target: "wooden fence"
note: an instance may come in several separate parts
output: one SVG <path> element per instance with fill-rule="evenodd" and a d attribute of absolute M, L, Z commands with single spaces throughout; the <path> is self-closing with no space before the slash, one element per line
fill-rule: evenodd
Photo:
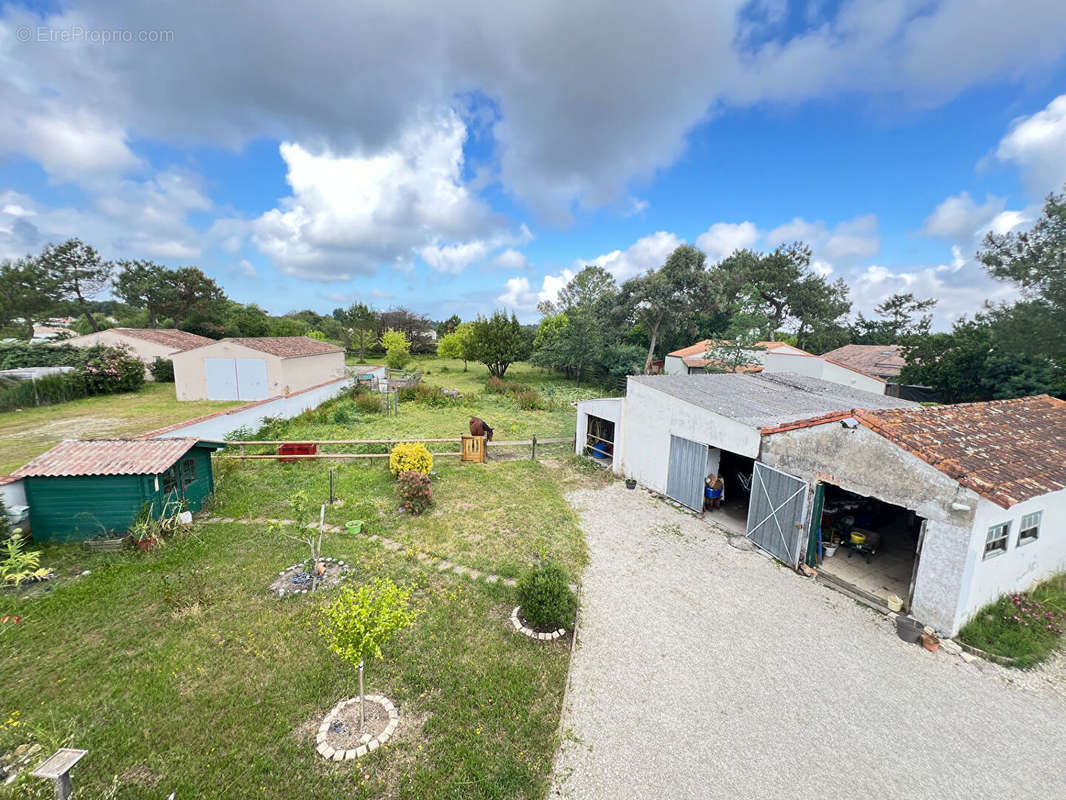
<path fill-rule="evenodd" d="M 280 458 L 287 460 L 326 460 L 375 459 L 388 458 L 391 452 L 377 453 L 317 453 L 313 454 L 277 453 L 261 453 L 247 454 L 244 447 L 263 446 L 271 446 L 276 447 L 287 444 L 321 445 L 384 445 L 391 451 L 392 446 L 404 442 L 411 442 L 427 444 L 438 443 L 460 444 L 462 440 L 459 436 L 452 438 L 417 438 L 342 440 L 247 440 L 228 443 L 227 449 L 239 447 L 239 453 L 235 455 L 217 455 L 215 460 L 276 460 Z M 486 446 L 494 448 L 507 447 L 530 447 L 530 459 L 535 459 L 537 446 L 567 443 L 574 447 L 574 437 L 558 437 L 538 439 L 534 433 L 531 439 L 525 440 L 497 441 L 487 442 Z M 431 451 L 434 457 L 460 457 L 461 451 Z"/>

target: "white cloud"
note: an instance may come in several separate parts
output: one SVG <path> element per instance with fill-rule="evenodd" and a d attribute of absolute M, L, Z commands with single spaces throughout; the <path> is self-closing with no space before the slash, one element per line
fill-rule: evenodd
<path fill-rule="evenodd" d="M 985 229 L 1000 214 L 1004 211 L 1005 198 L 988 195 L 984 203 L 978 205 L 966 191 L 947 198 L 939 204 L 925 221 L 921 230 L 924 234 L 954 241 L 965 241 L 973 238 L 977 231 Z"/>
<path fill-rule="evenodd" d="M 257 271 L 254 265 L 246 259 L 241 259 L 235 266 L 233 271 L 242 276 L 251 278 L 257 276 Z"/>
<path fill-rule="evenodd" d="M 696 245 L 707 254 L 710 262 L 717 262 L 732 254 L 735 250 L 751 248 L 758 240 L 760 235 L 756 225 L 748 220 L 737 224 L 721 222 L 711 225 L 709 229 L 697 238 Z"/>
<path fill-rule="evenodd" d="M 542 279 L 540 290 L 533 290 L 529 279 L 524 276 L 510 278 L 505 283 L 504 292 L 496 298 L 497 303 L 506 308 L 520 312 L 533 310 L 541 302 L 547 301 L 552 302 L 556 300 L 560 291 L 573 279 L 575 273 L 568 269 L 564 269 L 560 273 L 545 275 Z"/>
<path fill-rule="evenodd" d="M 486 257 L 492 245 L 470 234 L 486 233 L 504 240 L 502 221 L 462 183 L 463 146 L 467 133 L 465 125 L 452 110 L 424 116 L 418 124 L 405 132 L 396 146 L 375 154 L 336 155 L 328 152 L 315 154 L 296 142 L 282 143 L 280 151 L 287 166 L 292 195 L 254 221 L 253 239 L 258 248 L 287 273 L 320 280 L 348 280 L 356 274 L 372 274 L 383 263 L 406 269 L 416 252 L 435 270 L 454 274 L 476 259 Z"/>
<path fill-rule="evenodd" d="M 805 242 L 812 248 L 815 258 L 823 262 L 823 266 L 851 264 L 877 255 L 881 249 L 881 238 L 878 231 L 878 221 L 876 215 L 868 214 L 839 222 L 831 229 L 822 221 L 811 222 L 799 217 L 775 228 L 766 235 L 766 241 L 771 246 L 797 241 Z"/>
<path fill-rule="evenodd" d="M 1066 183 L 1066 93 L 1051 101 L 1046 108 L 1030 116 L 1021 118 L 1015 121 L 996 149 L 996 157 L 1001 161 L 1013 164 L 1019 169 L 1034 200 L 1041 200 L 1048 191 L 1060 191 Z"/>
<path fill-rule="evenodd" d="M 528 268 L 528 261 L 525 254 L 513 248 L 508 248 L 496 256 L 492 262 L 499 267 L 514 270 L 520 270 Z"/>
<path fill-rule="evenodd" d="M 641 238 L 625 250 L 615 250 L 598 256 L 589 260 L 577 260 L 573 266 L 577 271 L 587 265 L 600 266 L 612 274 L 619 283 L 661 266 L 672 251 L 685 242 L 674 234 L 664 231 L 660 231 Z"/>

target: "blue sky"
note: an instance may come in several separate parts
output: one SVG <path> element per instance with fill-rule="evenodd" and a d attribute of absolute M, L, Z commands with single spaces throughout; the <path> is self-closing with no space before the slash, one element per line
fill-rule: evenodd
<path fill-rule="evenodd" d="M 382 307 L 402 304 L 436 318 L 510 308 L 526 320 L 584 263 L 600 263 L 622 281 L 656 265 L 680 242 L 696 243 L 715 261 L 737 247 L 767 248 L 797 238 L 812 244 L 817 270 L 849 283 L 856 312 L 899 290 L 937 298 L 940 328 L 987 300 L 1010 300 L 1010 288 L 988 280 L 972 258 L 985 231 L 1021 230 L 1034 219 L 1045 194 L 1066 184 L 1066 18 L 1059 3 L 1042 0 L 855 0 L 848 2 L 584 3 L 496 4 L 306 3 L 245 14 L 238 8 L 195 2 L 158 6 L 115 0 L 89 4 L 0 5 L 0 245 L 0 259 L 37 251 L 44 243 L 78 235 L 112 258 L 148 258 L 174 266 L 195 263 L 218 280 L 233 298 L 281 312 L 307 307 L 323 311 L 358 300 Z"/>

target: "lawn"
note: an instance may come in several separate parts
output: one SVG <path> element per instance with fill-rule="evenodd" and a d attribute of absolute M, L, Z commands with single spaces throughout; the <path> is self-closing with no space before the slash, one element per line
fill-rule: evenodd
<path fill-rule="evenodd" d="M 1014 659 L 1015 666 L 1023 668 L 1032 666 L 1044 660 L 1062 645 L 1063 628 L 1066 623 L 1066 572 L 1042 582 L 1025 593 L 1005 596 L 982 609 L 960 630 L 959 639 L 967 644 L 998 656 Z"/>
<path fill-rule="evenodd" d="M 174 384 L 148 382 L 138 392 L 90 397 L 61 404 L 0 413 L 0 474 L 5 474 L 22 465 L 60 441 L 72 438 L 93 438 L 135 435 L 236 405 L 241 403 L 207 401 L 179 402 L 175 399 Z"/>
<path fill-rule="evenodd" d="M 301 547 L 254 524 L 199 524 L 154 553 L 93 554 L 76 545 L 46 547 L 42 561 L 60 574 L 50 590 L 0 594 L 0 615 L 19 614 L 23 622 L 0 629 L 0 752 L 27 741 L 88 748 L 91 752 L 73 774 L 85 797 L 150 798 L 175 797 L 538 798 L 547 792 L 568 662 L 568 641 L 534 644 L 507 627 L 515 590 L 438 571 L 415 558 L 415 549 L 485 571 L 513 577 L 541 555 L 557 558 L 577 579 L 586 559 L 585 542 L 563 494 L 572 483 L 606 479 L 598 468 L 575 469 L 566 445 L 538 452 L 538 461 L 497 452 L 484 466 L 438 457 L 433 481 L 434 505 L 422 518 L 400 514 L 386 461 L 277 463 L 272 461 L 216 462 L 217 491 L 206 514 L 237 518 L 294 516 L 288 498 L 301 488 L 317 503 L 327 500 L 330 467 L 343 506 L 326 511 L 329 522 L 365 519 L 364 532 L 385 535 L 409 546 L 394 553 L 363 536 L 327 534 L 323 553 L 353 564 L 352 584 L 383 575 L 412 587 L 418 621 L 385 648 L 385 660 L 368 662 L 367 691 L 388 695 L 400 708 L 401 728 L 388 746 L 356 762 L 326 763 L 314 753 L 314 736 L 322 716 L 340 699 L 356 693 L 357 675 L 326 649 L 316 630 L 317 611 L 332 593 L 277 598 L 265 590 L 278 571 L 304 557 Z M 286 437 L 363 438 L 458 435 L 466 426 L 471 407 L 429 408 L 402 402 L 399 416 L 361 415 L 344 425 L 313 421 L 333 413 L 341 400 L 280 425 Z M 573 435 L 574 410 L 563 400 L 554 411 L 524 412 L 503 397 L 479 394 L 483 375 L 453 385 L 476 398 L 474 408 L 510 437 Z M 51 796 L 42 782 L 30 796 L 25 788 L 0 790 L 0 797 Z M 566 386 L 548 376 L 544 385 Z"/>

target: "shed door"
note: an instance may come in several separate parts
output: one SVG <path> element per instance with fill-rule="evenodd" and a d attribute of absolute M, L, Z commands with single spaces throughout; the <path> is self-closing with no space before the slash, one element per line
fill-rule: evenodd
<path fill-rule="evenodd" d="M 232 358 L 205 358 L 205 369 L 207 396 L 209 400 L 236 400 L 241 399 L 238 390 L 236 360 Z"/>
<path fill-rule="evenodd" d="M 237 379 L 239 399 L 251 401 L 264 399 L 268 397 L 267 367 L 265 359 L 252 359 L 242 358 L 236 360 Z"/>
<path fill-rule="evenodd" d="M 703 506 L 704 472 L 707 462 L 707 445 L 672 435 L 669 458 L 667 496 L 693 510 L 701 511 Z"/>
<path fill-rule="evenodd" d="M 802 480 L 755 461 L 747 522 L 747 537 L 757 545 L 793 568 L 798 565 L 805 517 L 808 485 Z"/>

